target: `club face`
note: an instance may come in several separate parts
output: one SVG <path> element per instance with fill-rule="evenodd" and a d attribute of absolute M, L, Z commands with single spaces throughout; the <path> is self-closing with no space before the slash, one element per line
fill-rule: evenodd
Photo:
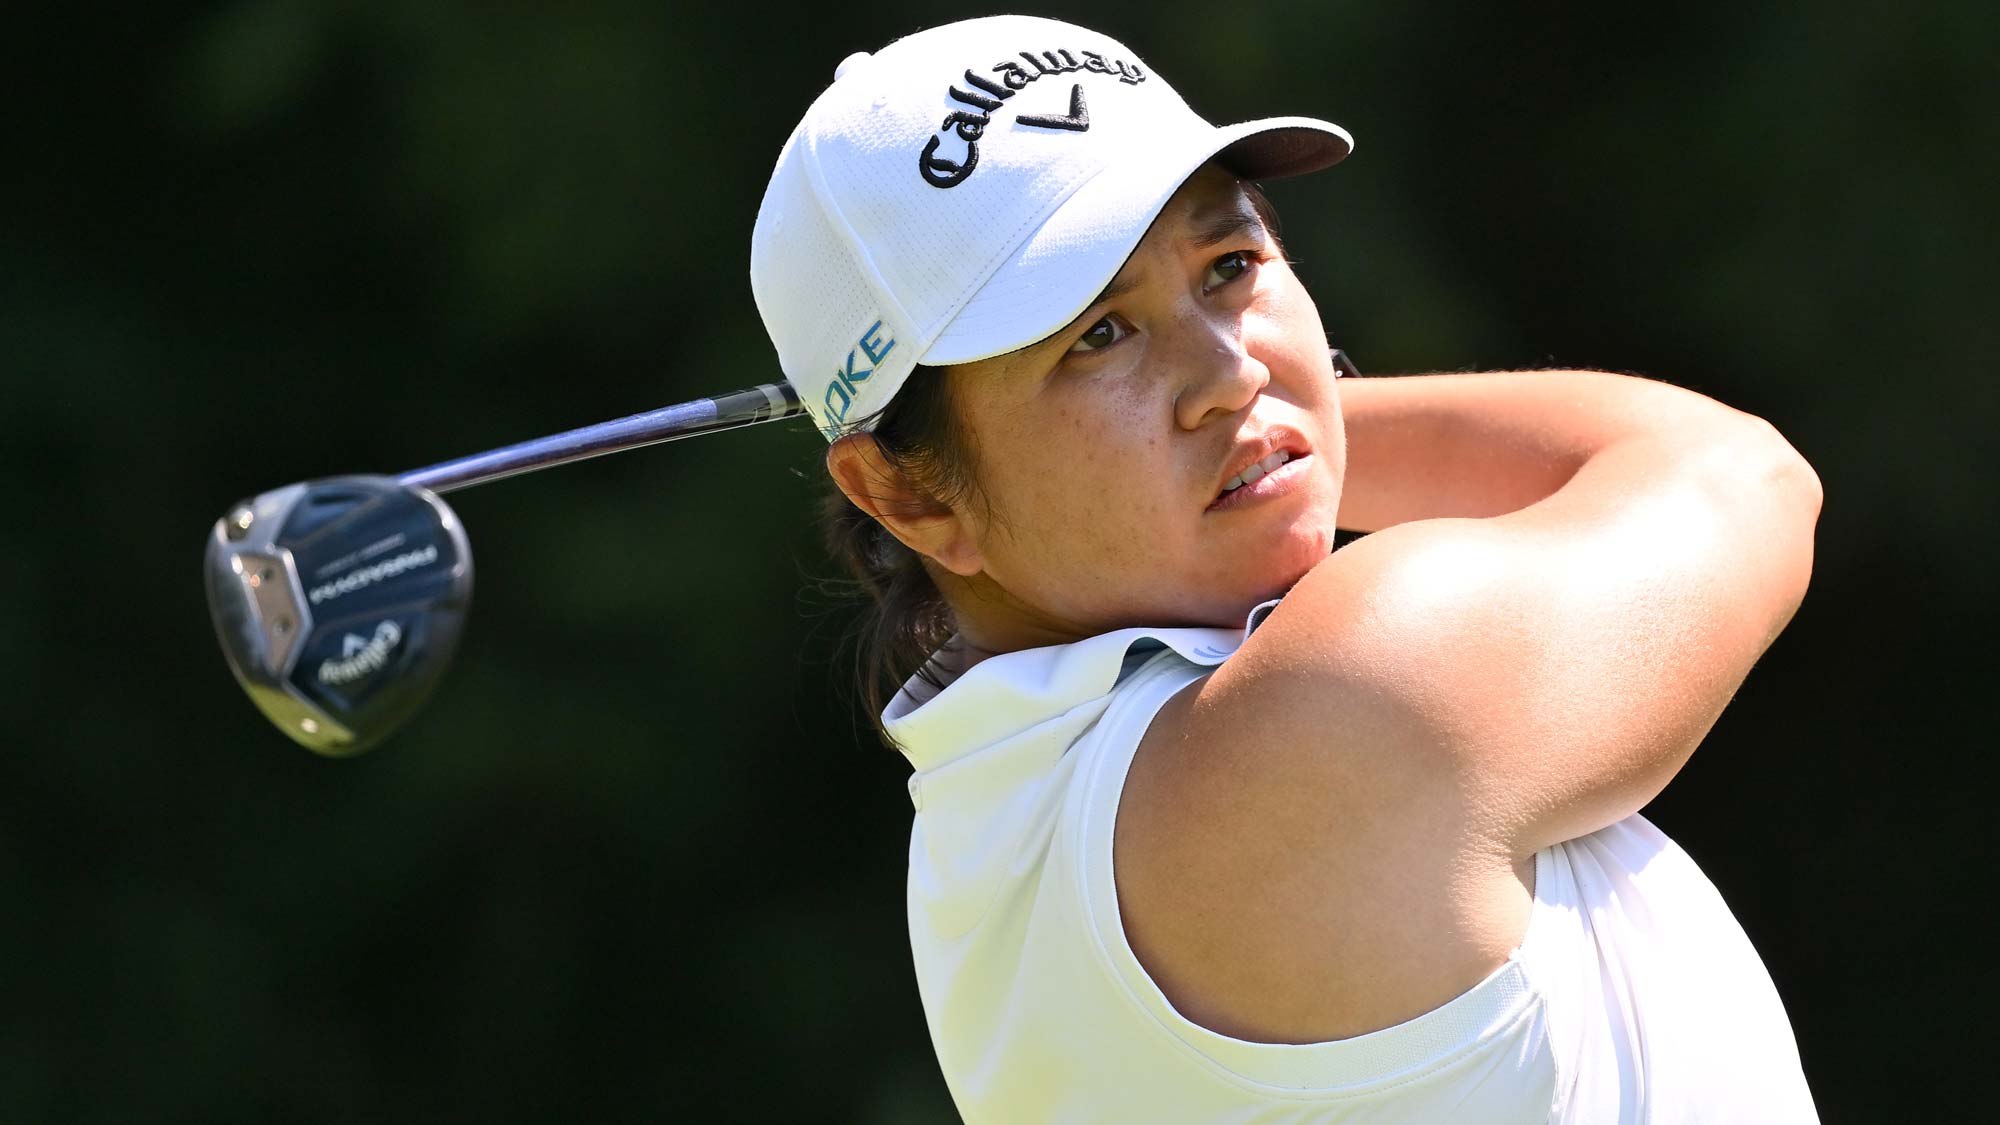
<path fill-rule="evenodd" d="M 205 575 L 212 619 L 230 668 L 251 699 L 282 732 L 317 753 L 339 756 L 366 750 L 397 728 L 428 696 L 449 662 L 469 607 L 473 575 L 469 545 L 459 520 L 436 494 L 379 476 L 348 476 L 295 484 L 263 494 L 236 506 L 213 527 L 206 550 Z"/>

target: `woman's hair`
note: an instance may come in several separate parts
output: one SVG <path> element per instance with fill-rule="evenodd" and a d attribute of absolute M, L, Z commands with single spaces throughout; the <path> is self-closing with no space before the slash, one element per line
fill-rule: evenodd
<path fill-rule="evenodd" d="M 866 601 L 851 634 L 856 647 L 855 687 L 884 746 L 897 746 L 879 718 L 885 706 L 913 675 L 940 691 L 945 686 L 927 660 L 957 630 L 952 611 L 924 566 L 925 560 L 847 498 L 835 484 L 821 502 L 821 532 L 827 548 Z M 846 428 L 850 433 L 873 424 L 872 435 L 885 461 L 931 498 L 950 505 L 979 504 L 989 519 L 995 514 L 980 488 L 975 443 L 957 410 L 945 369 L 919 365 L 883 410 Z M 1277 212 L 1256 182 L 1240 182 L 1272 239 L 1282 247 Z"/>
<path fill-rule="evenodd" d="M 945 686 L 927 662 L 930 655 L 948 641 L 957 628 L 951 610 L 925 567 L 925 559 L 855 504 L 835 484 L 821 502 L 821 532 L 828 551 L 867 600 L 851 634 L 856 646 L 855 687 L 883 744 L 893 749 L 896 744 L 881 723 L 881 711 L 913 674 L 938 690 Z M 931 499 L 952 505 L 987 502 L 978 487 L 974 444 L 956 409 L 944 368 L 917 366 L 887 407 L 873 416 L 872 436 L 885 462 Z"/>

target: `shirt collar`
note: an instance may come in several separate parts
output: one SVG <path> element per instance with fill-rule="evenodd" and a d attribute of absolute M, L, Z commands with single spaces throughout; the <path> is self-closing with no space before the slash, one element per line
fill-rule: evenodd
<path fill-rule="evenodd" d="M 929 666 L 946 686 L 941 691 L 913 675 L 882 712 L 883 725 L 919 773 L 937 769 L 975 750 L 1011 738 L 1105 695 L 1144 659 L 1167 647 L 1194 665 L 1215 666 L 1227 659 L 1282 600 L 1273 598 L 1251 609 L 1241 630 L 1217 627 L 1127 628 L 1066 644 L 1021 650 L 989 657 L 959 674 L 952 669 L 959 636 L 932 655 Z"/>

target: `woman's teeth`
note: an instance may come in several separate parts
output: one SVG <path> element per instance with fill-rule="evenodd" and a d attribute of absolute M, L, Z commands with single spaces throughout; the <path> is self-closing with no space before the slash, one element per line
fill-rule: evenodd
<path fill-rule="evenodd" d="M 1260 479 L 1292 459 L 1289 453 L 1279 449 L 1263 460 L 1247 468 L 1226 482 L 1223 488 L 1225 494 Z"/>

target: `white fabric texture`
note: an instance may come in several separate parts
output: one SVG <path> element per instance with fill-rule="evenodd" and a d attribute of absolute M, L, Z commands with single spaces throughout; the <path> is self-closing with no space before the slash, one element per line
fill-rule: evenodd
<path fill-rule="evenodd" d="M 882 717 L 915 766 L 908 902 L 913 958 L 935 1050 L 955 1102 L 967 1122 L 1183 1122 L 1784 1123 L 1817 1121 L 1786 1015 L 1767 972 L 1725 903 L 1690 858 L 1641 816 L 1538 853 L 1532 919 L 1518 949 L 1483 982 L 1439 1008 L 1397 1026 L 1349 1039 L 1308 1045 L 1258 1044 L 1213 1033 L 1183 1018 L 1149 978 L 1124 939 L 1113 882 L 1111 841 L 1119 796 L 1134 750 L 1156 711 L 1175 692 L 1226 659 L 1276 604 L 1259 605 L 1242 629 L 1125 629 L 1083 641 L 990 657 L 934 692 L 914 677 Z"/>

